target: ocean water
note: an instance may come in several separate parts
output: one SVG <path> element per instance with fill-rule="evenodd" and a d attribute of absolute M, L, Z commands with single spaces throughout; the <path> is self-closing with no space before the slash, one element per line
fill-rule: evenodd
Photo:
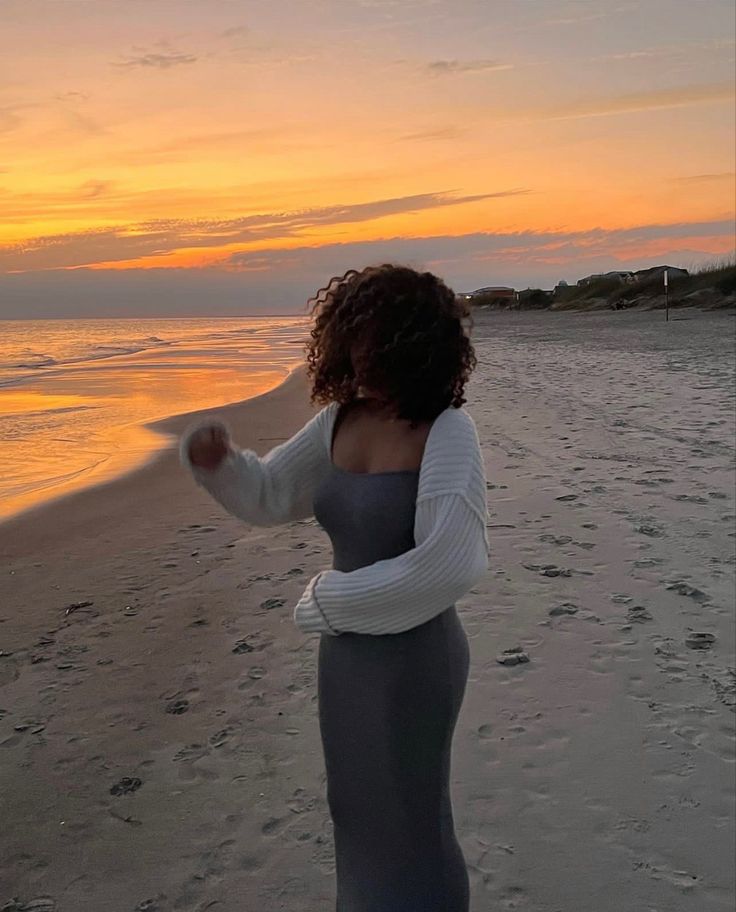
<path fill-rule="evenodd" d="M 143 426 L 157 419 L 254 397 L 278 385 L 303 359 L 311 321 L 307 316 L 226 318 L 0 321 L 0 520 L 62 494 L 115 477 L 146 462 L 153 452 L 171 443 Z"/>

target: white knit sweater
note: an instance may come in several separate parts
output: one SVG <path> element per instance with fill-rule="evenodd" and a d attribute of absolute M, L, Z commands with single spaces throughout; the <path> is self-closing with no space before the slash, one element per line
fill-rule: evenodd
<path fill-rule="evenodd" d="M 294 609 L 294 622 L 303 631 L 337 635 L 344 632 L 371 634 L 395 634 L 420 625 L 450 607 L 486 573 L 489 563 L 485 469 L 475 422 L 464 408 L 449 407 L 436 418 L 430 429 L 420 467 L 414 526 L 415 547 L 400 555 L 348 572 L 326 569 L 312 578 Z M 319 410 L 295 435 L 260 458 L 253 450 L 234 448 L 215 471 L 194 467 L 187 456 L 190 436 L 203 422 L 187 430 L 180 443 L 180 459 L 192 472 L 196 481 L 232 514 L 255 526 L 271 526 L 313 516 L 313 497 L 318 484 L 332 466 L 331 451 L 334 422 L 340 404 L 333 402 Z"/>

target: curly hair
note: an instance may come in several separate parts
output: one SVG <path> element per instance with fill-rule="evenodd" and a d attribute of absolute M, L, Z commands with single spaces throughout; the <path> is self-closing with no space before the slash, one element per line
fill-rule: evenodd
<path fill-rule="evenodd" d="M 468 306 L 437 276 L 401 265 L 383 264 L 358 270 L 350 269 L 341 277 L 334 277 L 310 299 L 314 321 L 307 344 L 307 371 L 312 383 L 311 402 L 325 404 L 334 401 L 344 404 L 356 399 L 359 385 L 377 391 L 394 405 L 399 418 L 408 419 L 414 427 L 421 421 L 432 420 L 449 405 L 459 409 L 465 402 L 464 388 L 477 361 L 470 337 L 472 319 Z M 357 356 L 359 367 L 357 378 L 354 364 Z"/>

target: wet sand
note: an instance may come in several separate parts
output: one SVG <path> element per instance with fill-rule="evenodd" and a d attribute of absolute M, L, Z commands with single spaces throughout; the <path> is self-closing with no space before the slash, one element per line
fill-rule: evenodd
<path fill-rule="evenodd" d="M 454 741 L 452 780 L 456 825 L 472 879 L 472 912 L 518 909 L 533 912 L 724 912 L 733 906 L 734 794 L 734 314 L 679 311 L 666 327 L 659 313 L 478 315 L 474 337 L 480 363 L 468 390 L 468 406 L 479 428 L 489 479 L 491 566 L 487 578 L 457 604 L 471 644 L 471 677 Z M 255 530 L 226 515 L 180 469 L 173 448 L 139 472 L 0 524 L 0 909 L 70 912 L 317 910 L 334 909 L 334 863 L 316 710 L 317 637 L 300 633 L 290 613 L 310 577 L 330 562 L 329 539 L 313 521 Z M 254 400 L 210 412 L 229 421 L 239 443 L 263 453 L 296 431 L 312 414 L 301 369 L 280 387 Z M 503 651 L 519 647 L 530 661 L 510 665 Z M 192 419 L 182 415 L 162 427 L 175 435 Z"/>

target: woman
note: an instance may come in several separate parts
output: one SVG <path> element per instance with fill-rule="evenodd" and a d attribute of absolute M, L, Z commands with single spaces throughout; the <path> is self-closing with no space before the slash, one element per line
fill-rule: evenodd
<path fill-rule="evenodd" d="M 468 642 L 454 604 L 488 569 L 486 488 L 484 466 L 474 420 L 462 407 L 464 388 L 477 359 L 462 322 L 469 312 L 442 281 L 430 273 L 389 264 L 350 272 L 332 281 L 312 299 L 315 318 L 307 351 L 312 400 L 324 406 L 295 436 L 262 457 L 234 446 L 224 425 L 210 423 L 193 429 L 182 439 L 181 456 L 200 483 L 230 512 L 255 525 L 272 525 L 315 516 L 333 542 L 333 568 L 314 575 L 294 610 L 295 621 L 302 631 L 319 633 L 318 712 L 327 776 L 327 799 L 334 827 L 338 912 L 468 912 L 469 878 L 454 828 L 449 784 L 452 735 L 465 691 L 469 661 Z"/>

